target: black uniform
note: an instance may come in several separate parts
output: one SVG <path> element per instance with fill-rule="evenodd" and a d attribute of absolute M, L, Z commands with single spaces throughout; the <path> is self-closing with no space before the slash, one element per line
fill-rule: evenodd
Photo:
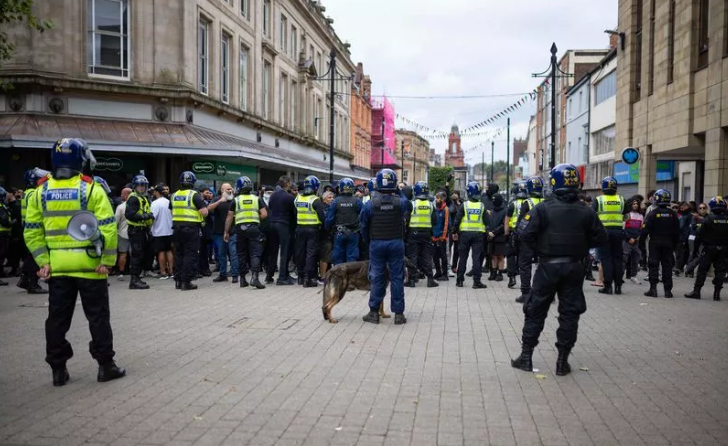
<path fill-rule="evenodd" d="M 262 270 L 262 261 L 264 248 L 263 244 L 264 236 L 259 224 L 250 223 L 236 225 L 235 231 L 237 239 L 236 246 L 240 276 L 243 277 L 250 271 L 254 273 L 260 273 Z M 237 203 L 234 199 L 230 204 L 229 211 L 234 215 L 237 209 Z M 267 209 L 263 198 L 258 198 L 258 209 Z"/>
<path fill-rule="evenodd" d="M 723 286 L 726 273 L 728 258 L 728 215 L 725 210 L 715 211 L 716 212 L 705 217 L 699 230 L 697 236 L 703 246 L 703 250 L 700 256 L 700 262 L 694 287 L 698 293 L 704 284 L 710 265 L 714 266 L 714 276 L 713 283 L 715 292 L 714 297 L 717 301 L 719 298 L 719 293 Z"/>
<path fill-rule="evenodd" d="M 521 242 L 538 255 L 539 263 L 534 277 L 532 291 L 526 298 L 523 309 L 525 317 L 522 340 L 524 348 L 534 349 L 543 329 L 548 310 L 557 292 L 559 299 L 558 310 L 559 314 L 556 347 L 567 354 L 576 342 L 579 317 L 587 310 L 583 291 L 584 271 L 582 261 L 590 247 L 601 245 L 606 241 L 605 229 L 593 210 L 582 205 L 578 200 L 575 191 L 565 194 L 554 194 L 552 199 L 539 204 L 523 220 L 521 226 Z"/>
<path fill-rule="evenodd" d="M 667 207 L 658 207 L 647 214 L 644 220 L 642 235 L 643 239 L 649 236 L 648 249 L 649 254 L 648 261 L 648 274 L 650 285 L 650 292 L 656 289 L 659 279 L 659 267 L 662 266 L 662 282 L 667 296 L 673 288 L 672 271 L 674 260 L 673 252 L 679 240 L 679 222 L 677 212 Z"/>
<path fill-rule="evenodd" d="M 521 286 L 521 296 L 525 299 L 531 292 L 532 270 L 532 265 L 535 253 L 527 244 L 519 244 L 517 253 L 518 269 Z M 533 199 L 540 199 L 541 197 L 535 196 L 524 200 L 521 206 L 515 230 L 518 234 L 521 223 L 531 210 L 535 205 Z"/>
<path fill-rule="evenodd" d="M 129 240 L 132 254 L 131 259 L 130 272 L 133 278 L 140 277 L 144 268 L 148 250 L 150 245 L 149 240 L 149 228 L 146 226 L 134 226 L 130 224 L 128 230 Z M 135 194 L 130 194 L 126 202 L 125 217 L 128 221 L 135 222 L 143 222 L 152 218 L 152 214 L 145 214 L 139 213 L 139 209 L 149 208 L 148 198 L 142 197 Z M 140 199 L 146 202 L 141 204 Z"/>
<path fill-rule="evenodd" d="M 413 209 L 417 202 L 411 202 L 411 209 L 406 215 L 406 223 L 408 227 L 405 249 L 407 257 L 412 267 L 408 268 L 409 282 L 406 286 L 413 287 L 419 269 L 428 278 L 428 286 L 432 286 L 433 282 L 433 265 L 432 260 L 433 256 L 432 229 L 437 223 L 437 217 L 432 203 L 427 203 L 430 213 L 430 228 L 414 228 L 410 227 Z"/>
<path fill-rule="evenodd" d="M 197 272 L 199 264 L 198 258 L 200 245 L 201 229 L 201 223 L 188 222 L 182 221 L 173 221 L 175 257 L 175 280 L 178 286 L 189 283 L 197 277 Z M 193 206 L 198 210 L 207 207 L 200 193 L 194 193 L 192 200 Z M 170 210 L 172 210 L 173 196 L 170 202 Z"/>

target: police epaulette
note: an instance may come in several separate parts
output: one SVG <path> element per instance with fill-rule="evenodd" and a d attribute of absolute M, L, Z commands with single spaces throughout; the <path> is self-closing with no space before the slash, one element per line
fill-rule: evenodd
<path fill-rule="evenodd" d="M 93 178 L 85 175 L 81 175 L 81 180 L 85 182 L 90 184 L 94 183 L 94 182 Z"/>

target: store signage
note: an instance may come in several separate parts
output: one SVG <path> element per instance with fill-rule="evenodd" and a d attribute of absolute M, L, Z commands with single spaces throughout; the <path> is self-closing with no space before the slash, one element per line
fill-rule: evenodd
<path fill-rule="evenodd" d="M 123 161 L 118 158 L 96 157 L 96 164 L 94 170 L 99 171 L 119 172 L 123 169 L 124 165 Z"/>
<path fill-rule="evenodd" d="M 192 168 L 193 172 L 198 173 L 211 173 L 215 171 L 215 164 L 211 162 L 197 162 L 193 163 Z"/>
<path fill-rule="evenodd" d="M 628 147 L 623 149 L 621 154 L 621 158 L 623 162 L 629 165 L 635 164 L 639 161 L 640 157 L 640 153 L 638 149 L 632 147 Z"/>

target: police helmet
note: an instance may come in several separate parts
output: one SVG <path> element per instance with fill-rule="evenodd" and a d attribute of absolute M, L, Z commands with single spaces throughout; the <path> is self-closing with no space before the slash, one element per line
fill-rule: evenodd
<path fill-rule="evenodd" d="M 396 191 L 398 186 L 397 175 L 393 170 L 389 169 L 382 169 L 377 173 L 376 180 L 376 190 L 382 192 L 392 192 Z"/>
<path fill-rule="evenodd" d="M 254 186 L 252 180 L 246 176 L 242 176 L 236 180 L 235 187 L 235 194 L 246 193 L 250 193 Z"/>
<path fill-rule="evenodd" d="M 477 181 L 470 181 L 467 185 L 466 189 L 467 193 L 469 199 L 480 199 L 480 198 L 482 194 L 482 189 L 480 185 Z"/>
<path fill-rule="evenodd" d="M 321 183 L 319 179 L 315 175 L 310 175 L 305 178 L 303 182 L 303 195 L 311 195 L 317 193 Z"/>
<path fill-rule="evenodd" d="M 581 182 L 579 172 L 575 166 L 571 164 L 560 164 L 551 169 L 550 175 L 550 183 L 554 192 L 559 191 L 574 190 L 574 191 L 578 190 Z"/>
<path fill-rule="evenodd" d="M 0 202 L 4 202 L 7 196 L 7 192 L 4 188 L 0 186 Z"/>
<path fill-rule="evenodd" d="M 376 190 L 376 177 L 375 177 L 373 178 L 372 178 L 368 181 L 367 188 L 370 192 Z"/>
<path fill-rule="evenodd" d="M 27 170 L 24 175 L 24 179 L 27 188 L 33 188 L 37 187 L 37 182 L 49 175 L 48 171 L 35 167 L 35 168 Z"/>
<path fill-rule="evenodd" d="M 414 186 L 413 190 L 414 192 L 415 197 L 419 198 L 424 199 L 429 195 L 429 188 L 428 184 L 424 181 L 418 181 Z"/>
<path fill-rule="evenodd" d="M 709 205 L 711 211 L 720 210 L 726 210 L 727 206 L 726 200 L 721 196 L 715 196 L 710 200 Z"/>
<path fill-rule="evenodd" d="M 671 196 L 670 192 L 664 189 L 659 189 L 654 193 L 653 198 L 654 204 L 655 204 L 661 207 L 666 207 L 670 205 L 671 201 Z"/>
<path fill-rule="evenodd" d="M 109 195 L 111 194 L 111 190 L 107 182 L 102 177 L 98 176 L 94 176 L 93 178 L 95 183 L 102 187 L 102 188 L 108 196 Z"/>
<path fill-rule="evenodd" d="M 605 192 L 609 191 L 612 192 L 616 192 L 618 185 L 618 183 L 616 179 L 610 176 L 606 176 L 608 177 L 603 178 L 601 185 L 602 187 L 602 191 Z"/>
<path fill-rule="evenodd" d="M 521 181 L 517 184 L 516 189 L 516 197 L 519 198 L 524 199 L 528 197 L 528 191 L 527 182 L 525 181 Z"/>
<path fill-rule="evenodd" d="M 144 186 L 144 188 L 145 192 L 149 185 L 149 182 L 147 178 L 143 175 L 137 175 L 133 177 L 132 181 L 132 185 L 134 190 L 139 186 Z"/>
<path fill-rule="evenodd" d="M 197 178 L 195 174 L 193 172 L 189 171 L 185 171 L 180 174 L 180 178 L 179 180 L 180 184 L 184 187 L 192 188 L 195 184 L 197 182 Z"/>
<path fill-rule="evenodd" d="M 354 192 L 354 181 L 350 178 L 342 178 L 339 182 L 338 189 L 339 187 L 339 193 L 343 195 L 352 195 Z"/>
<path fill-rule="evenodd" d="M 92 153 L 87 144 L 84 140 L 76 138 L 64 138 L 57 141 L 54 146 L 52 152 L 52 164 L 55 169 L 67 169 L 80 172 L 87 166 L 93 171 L 96 161 Z"/>
<path fill-rule="evenodd" d="M 543 181 L 540 177 L 534 176 L 526 180 L 526 185 L 529 196 L 530 195 L 538 194 L 539 195 L 543 194 Z"/>

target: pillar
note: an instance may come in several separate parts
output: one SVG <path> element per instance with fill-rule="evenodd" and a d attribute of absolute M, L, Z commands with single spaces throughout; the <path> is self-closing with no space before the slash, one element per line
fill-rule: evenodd
<path fill-rule="evenodd" d="M 639 176 L 638 193 L 646 198 L 650 190 L 656 189 L 656 166 L 657 168 L 656 157 L 652 152 L 652 145 L 640 147 Z"/>
<path fill-rule="evenodd" d="M 728 195 L 728 132 L 720 128 L 714 128 L 706 131 L 705 144 L 705 160 L 704 183 L 704 199 L 708 200 L 716 195 Z"/>

